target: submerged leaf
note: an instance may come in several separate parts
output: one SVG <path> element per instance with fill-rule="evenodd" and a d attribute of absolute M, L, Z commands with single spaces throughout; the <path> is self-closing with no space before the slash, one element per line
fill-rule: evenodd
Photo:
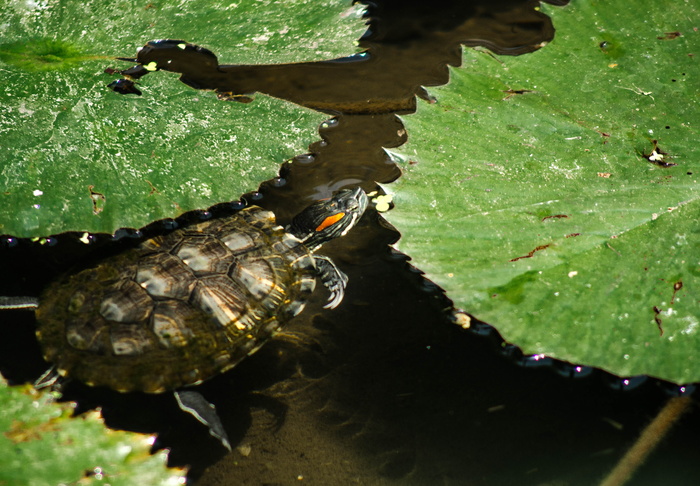
<path fill-rule="evenodd" d="M 437 103 L 420 105 L 417 115 L 405 117 L 410 142 L 400 150 L 405 175 L 395 185 L 396 210 L 387 215 L 403 235 L 399 245 L 430 278 L 445 288 L 457 306 L 494 325 L 507 341 L 517 344 L 528 354 L 545 354 L 577 363 L 601 367 L 621 375 L 649 374 L 682 383 L 700 380 L 700 299 L 700 184 L 700 154 L 697 148 L 699 118 L 697 80 L 700 76 L 694 49 L 700 39 L 693 23 L 700 13 L 698 5 L 647 1 L 631 3 L 617 0 L 603 4 L 581 0 L 563 8 L 546 8 L 558 30 L 554 41 L 537 52 L 516 58 L 496 57 L 470 49 L 464 52 L 464 66 L 453 70 L 449 86 L 432 90 Z M 681 32 L 681 36 L 667 37 L 664 32 Z"/>

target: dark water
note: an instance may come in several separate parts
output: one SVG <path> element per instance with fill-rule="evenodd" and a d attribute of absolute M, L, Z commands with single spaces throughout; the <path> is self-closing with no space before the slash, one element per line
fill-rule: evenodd
<path fill-rule="evenodd" d="M 445 317 L 451 302 L 407 263 L 407 257 L 389 249 L 399 235 L 371 210 L 352 234 L 323 248 L 351 278 L 344 305 L 332 312 L 321 308 L 326 296 L 318 293 L 303 314 L 289 324 L 285 333 L 235 369 L 202 385 L 199 390 L 215 403 L 236 450 L 228 455 L 195 420 L 179 411 L 170 396 L 124 395 L 71 383 L 65 395 L 85 410 L 99 406 L 111 427 L 160 434 L 155 446 L 171 448 L 170 463 L 190 466 L 189 479 L 201 485 L 378 484 L 457 485 L 594 485 L 610 470 L 677 388 L 669 384 L 641 377 L 627 382 L 602 371 L 584 368 L 580 373 L 565 363 L 523 360 L 517 349 L 503 344 L 495 331 L 479 323 L 470 331 L 461 330 Z M 386 0 L 370 8 L 370 33 L 360 42 L 369 54 L 342 61 L 269 66 L 228 66 L 223 77 L 191 59 L 180 66 L 188 84 L 224 91 L 262 92 L 329 113 L 334 120 L 320 131 L 320 139 L 281 172 L 279 178 L 265 183 L 247 199 L 275 211 L 282 225 L 310 201 L 342 186 L 360 184 L 368 191 L 401 175 L 382 148 L 402 145 L 408 136 L 396 114 L 407 115 L 415 107 L 415 95 L 425 96 L 421 87 L 447 83 L 448 65 L 459 66 L 462 45 L 481 45 L 501 54 L 526 54 L 555 35 L 549 18 L 533 9 L 538 2 L 508 0 L 416 3 Z M 60 235 L 45 246 L 23 240 L 4 240 L 0 246 L 0 292 L 37 294 L 49 279 L 79 261 L 113 252 L 130 243 L 127 236 L 114 245 L 107 236 L 98 236 L 89 251 L 71 235 Z M 635 485 L 698 485 L 700 413 L 694 404 L 629 483 Z M 24 312 L 3 313 L 0 329 L 0 371 L 15 383 L 35 379 L 44 369 L 33 333 L 33 318 Z M 157 222 L 150 230 L 162 230 Z"/>

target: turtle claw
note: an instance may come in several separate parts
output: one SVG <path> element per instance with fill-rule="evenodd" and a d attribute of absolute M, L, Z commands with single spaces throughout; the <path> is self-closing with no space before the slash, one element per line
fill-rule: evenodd
<path fill-rule="evenodd" d="M 57 371 L 55 367 L 51 366 L 34 382 L 33 386 L 38 390 L 46 388 L 52 389 L 52 390 L 56 389 L 60 390 L 62 383 L 63 378 Z"/>
<path fill-rule="evenodd" d="M 208 427 L 210 435 L 218 439 L 225 448 L 230 452 L 232 449 L 229 439 L 221 421 L 215 410 L 215 406 L 207 401 L 199 392 L 188 390 L 179 390 L 174 392 L 177 403 L 182 410 L 191 414 L 199 421 Z"/>
<path fill-rule="evenodd" d="M 348 282 L 348 278 L 335 264 L 330 258 L 324 256 L 314 255 L 314 258 L 318 275 L 324 285 L 330 293 L 328 301 L 324 308 L 334 309 L 341 303 L 344 297 L 346 287 Z"/>

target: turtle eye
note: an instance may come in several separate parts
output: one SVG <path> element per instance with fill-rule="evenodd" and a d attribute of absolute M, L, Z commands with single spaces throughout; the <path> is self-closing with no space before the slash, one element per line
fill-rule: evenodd
<path fill-rule="evenodd" d="M 343 219 L 346 213 L 341 212 L 330 216 L 326 217 L 321 223 L 314 231 L 319 232 L 333 225 L 337 222 Z"/>

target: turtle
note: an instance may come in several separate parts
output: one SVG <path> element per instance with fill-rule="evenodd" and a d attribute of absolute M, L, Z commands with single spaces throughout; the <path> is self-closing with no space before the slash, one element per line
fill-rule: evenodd
<path fill-rule="evenodd" d="M 54 378 L 74 379 L 92 386 L 105 386 L 120 392 L 162 393 L 173 391 L 180 407 L 208 426 L 211 434 L 230 450 L 228 437 L 212 405 L 191 387 L 232 368 L 274 336 L 287 321 L 302 311 L 319 278 L 330 293 L 325 308 L 335 308 L 342 302 L 348 279 L 329 257 L 314 254 L 326 241 L 346 234 L 359 220 L 368 205 L 367 194 L 359 188 L 338 190 L 330 199 L 317 201 L 298 214 L 286 228 L 277 225 L 274 214 L 257 206 L 249 206 L 230 216 L 204 221 L 143 241 L 137 246 L 102 260 L 91 266 L 62 275 L 46 287 L 39 297 L 0 297 L 0 309 L 34 309 L 37 322 L 36 334 L 45 359 L 53 366 L 38 383 L 48 383 Z"/>

